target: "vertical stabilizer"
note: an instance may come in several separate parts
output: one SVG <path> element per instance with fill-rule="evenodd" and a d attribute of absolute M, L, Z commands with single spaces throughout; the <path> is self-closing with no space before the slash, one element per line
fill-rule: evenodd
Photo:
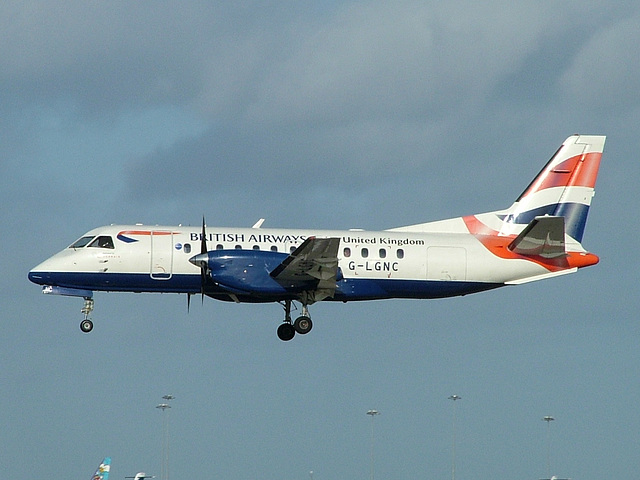
<path fill-rule="evenodd" d="M 105 457 L 91 478 L 91 480 L 108 480 L 109 473 L 110 469 L 111 459 L 110 457 Z"/>
<path fill-rule="evenodd" d="M 574 135 L 566 140 L 541 171 L 507 211 L 500 234 L 506 235 L 516 232 L 537 217 L 546 215 L 564 218 L 565 232 L 574 239 L 581 243 L 592 198 L 594 194 L 596 181 L 606 136 Z"/>

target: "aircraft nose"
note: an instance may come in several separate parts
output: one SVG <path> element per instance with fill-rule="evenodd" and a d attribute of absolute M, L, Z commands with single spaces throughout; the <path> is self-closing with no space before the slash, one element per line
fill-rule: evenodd
<path fill-rule="evenodd" d="M 59 258 L 55 255 L 37 265 L 29 271 L 28 278 L 31 282 L 42 285 L 51 285 L 57 273 L 64 270 Z"/>
<path fill-rule="evenodd" d="M 32 282 L 36 284 L 43 285 L 47 285 L 50 279 L 50 275 L 46 269 L 41 268 L 43 264 L 40 264 L 29 271 L 28 275 L 28 279 Z"/>
<path fill-rule="evenodd" d="M 28 274 L 28 279 L 32 282 L 36 284 L 44 284 L 45 280 L 44 278 L 44 274 L 42 272 L 34 271 L 36 270 L 31 270 Z"/>

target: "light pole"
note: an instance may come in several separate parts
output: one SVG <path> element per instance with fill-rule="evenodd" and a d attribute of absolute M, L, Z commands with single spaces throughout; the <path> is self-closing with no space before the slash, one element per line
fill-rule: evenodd
<path fill-rule="evenodd" d="M 453 414 L 452 425 L 452 480 L 455 480 L 455 469 L 456 447 L 456 401 L 463 398 L 455 394 L 448 397 L 448 399 L 454 402 Z"/>
<path fill-rule="evenodd" d="M 374 480 L 374 417 L 380 413 L 377 410 L 373 409 L 367 411 L 366 414 L 371 416 L 371 452 L 370 461 L 370 480 Z"/>
<path fill-rule="evenodd" d="M 163 431 L 162 454 L 161 476 L 161 480 L 169 480 L 169 439 L 168 416 L 168 412 L 165 411 L 172 407 L 167 403 L 161 403 L 156 406 L 156 408 L 162 410 L 163 414 Z M 171 395 L 164 395 L 162 398 L 167 402 L 174 399 L 175 397 Z"/>
<path fill-rule="evenodd" d="M 550 422 L 555 420 L 555 418 L 551 416 L 547 415 L 542 418 L 542 420 L 547 422 L 547 462 L 548 476 L 549 480 L 551 478 L 550 471 Z"/>

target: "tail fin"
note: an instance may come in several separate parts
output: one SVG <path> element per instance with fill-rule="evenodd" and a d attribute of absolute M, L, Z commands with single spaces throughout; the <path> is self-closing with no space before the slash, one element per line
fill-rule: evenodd
<path fill-rule="evenodd" d="M 593 194 L 606 136 L 573 135 L 566 140 L 532 182 L 505 213 L 501 235 L 507 235 L 519 230 L 537 217 L 546 215 L 564 218 L 565 232 L 574 239 L 581 243 Z"/>
<path fill-rule="evenodd" d="M 108 480 L 109 473 L 110 469 L 111 457 L 105 457 L 102 462 L 98 467 L 91 479 L 92 480 Z"/>

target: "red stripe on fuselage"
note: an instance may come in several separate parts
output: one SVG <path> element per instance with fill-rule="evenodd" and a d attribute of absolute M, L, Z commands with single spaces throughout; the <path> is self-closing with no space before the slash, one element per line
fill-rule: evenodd
<path fill-rule="evenodd" d="M 120 235 L 149 235 L 153 234 L 155 236 L 159 236 L 175 234 L 180 234 L 180 232 L 161 231 L 149 230 L 145 231 L 141 230 L 128 230 L 126 231 L 122 231 L 117 234 Z"/>

